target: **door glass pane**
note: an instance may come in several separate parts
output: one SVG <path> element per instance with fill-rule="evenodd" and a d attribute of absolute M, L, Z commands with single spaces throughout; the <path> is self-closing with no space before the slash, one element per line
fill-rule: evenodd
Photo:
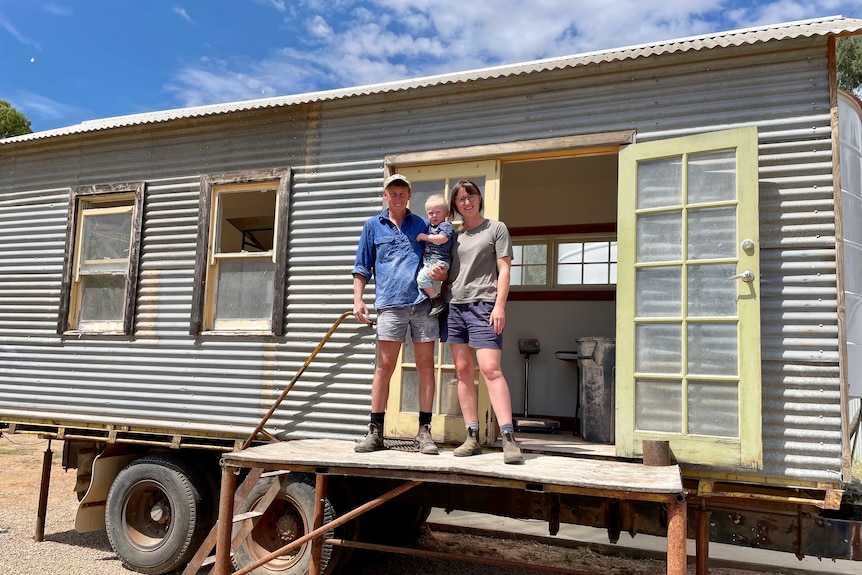
<path fill-rule="evenodd" d="M 418 372 L 414 369 L 405 367 L 402 371 L 402 379 L 401 412 L 418 413 L 419 409 L 418 394 Z"/>
<path fill-rule="evenodd" d="M 737 256 L 736 241 L 736 207 L 690 210 L 688 214 L 688 259 L 731 258 Z"/>
<path fill-rule="evenodd" d="M 663 381 L 637 380 L 636 385 L 636 429 L 644 431 L 651 431 L 677 433 L 682 432 L 682 386 L 680 381 Z"/>
<path fill-rule="evenodd" d="M 723 264 L 721 265 L 693 265 L 688 267 L 688 315 L 696 317 L 735 317 L 737 313 L 737 280 L 728 280 L 735 274 L 736 264 Z"/>
<path fill-rule="evenodd" d="M 636 259 L 637 263 L 668 261 L 678 261 L 682 259 L 682 221 L 681 212 L 638 215 L 637 220 L 637 252 Z"/>
<path fill-rule="evenodd" d="M 688 432 L 692 434 L 731 437 L 739 437 L 739 417 L 738 388 L 736 383 L 714 382 L 690 382 L 688 386 L 688 404 L 689 426 Z"/>
<path fill-rule="evenodd" d="M 117 270 L 99 264 L 99 260 L 128 260 L 130 248 L 132 209 L 126 212 L 96 215 L 88 215 L 85 211 L 83 223 L 80 271 L 90 271 L 97 269 L 104 271 L 125 271 L 128 265 L 127 261 L 120 262 Z"/>
<path fill-rule="evenodd" d="M 737 323 L 708 323 L 688 322 L 688 373 L 698 375 L 719 375 L 736 376 L 738 372 Z"/>
<path fill-rule="evenodd" d="M 126 277 L 122 275 L 87 275 L 82 277 L 82 301 L 80 315 L 80 322 L 95 321 L 122 321 L 124 313 L 124 298 Z"/>
<path fill-rule="evenodd" d="M 425 208 L 425 203 L 430 196 L 436 194 L 440 194 L 446 196 L 447 193 L 445 180 L 436 180 L 411 182 L 411 196 L 409 206 L 411 212 L 421 215 L 422 217 L 426 217 Z"/>
<path fill-rule="evenodd" d="M 636 270 L 636 317 L 682 317 L 682 282 L 680 266 L 666 266 L 668 267 L 643 268 Z"/>
<path fill-rule="evenodd" d="M 688 155 L 688 203 L 698 203 L 724 201 L 731 201 L 736 199 L 736 150 L 725 150 L 721 151 L 695 154 Z"/>
<path fill-rule="evenodd" d="M 274 290 L 273 283 L 275 265 L 269 257 L 244 257 L 219 260 L 218 269 L 215 320 L 239 319 L 252 320 L 270 320 L 272 315 L 273 295 Z"/>
<path fill-rule="evenodd" d="M 682 328 L 680 323 L 653 323 L 647 324 L 641 323 L 636 326 L 635 370 L 639 373 L 680 374 L 682 369 Z"/>
<path fill-rule="evenodd" d="M 440 394 L 441 399 L 440 404 L 440 412 L 445 415 L 460 416 L 461 414 L 459 401 L 457 393 L 457 379 L 454 372 L 450 370 L 443 370 Z"/>
<path fill-rule="evenodd" d="M 682 201 L 682 156 L 668 158 L 639 162 L 637 168 L 637 208 L 641 209 L 681 205 Z"/>

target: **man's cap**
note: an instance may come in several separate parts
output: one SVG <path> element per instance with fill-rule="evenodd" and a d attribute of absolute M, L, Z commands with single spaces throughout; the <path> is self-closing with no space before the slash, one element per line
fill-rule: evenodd
<path fill-rule="evenodd" d="M 383 189 L 387 188 L 392 184 L 397 182 L 401 182 L 409 188 L 411 187 L 410 181 L 404 176 L 400 174 L 396 173 L 387 177 L 384 181 L 383 185 Z"/>

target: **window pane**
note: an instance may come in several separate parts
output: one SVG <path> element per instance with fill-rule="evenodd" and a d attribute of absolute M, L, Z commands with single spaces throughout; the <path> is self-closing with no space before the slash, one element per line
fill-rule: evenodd
<path fill-rule="evenodd" d="M 681 205 L 682 201 L 682 158 L 678 156 L 670 158 L 639 162 L 637 169 L 637 208 L 641 209 Z"/>
<path fill-rule="evenodd" d="M 690 382 L 688 386 L 688 432 L 692 434 L 731 437 L 739 437 L 739 411 L 738 388 L 736 383 L 714 382 Z"/>
<path fill-rule="evenodd" d="M 681 212 L 640 215 L 637 218 L 637 262 L 679 261 L 682 257 L 682 219 Z"/>
<path fill-rule="evenodd" d="M 584 244 L 584 262 L 609 262 L 609 242 L 588 242 Z"/>
<path fill-rule="evenodd" d="M 126 279 L 124 275 L 84 275 L 81 279 L 82 300 L 80 314 L 80 322 L 103 321 L 122 321 L 124 316 L 125 283 Z"/>
<path fill-rule="evenodd" d="M 522 265 L 524 263 L 523 258 L 523 250 L 524 246 L 516 244 L 512 246 L 513 252 L 513 256 L 511 262 L 512 266 Z"/>
<path fill-rule="evenodd" d="M 219 214 L 216 243 L 216 253 L 265 252 L 273 250 L 275 217 L 277 193 L 276 191 L 277 183 L 272 183 L 270 188 L 261 183 L 262 189 L 232 192 L 218 192 Z"/>
<path fill-rule="evenodd" d="M 558 243 L 558 257 L 557 259 L 558 263 L 566 263 L 570 264 L 575 263 L 579 264 L 584 261 L 583 256 L 583 248 L 584 244 L 580 242 L 572 243 L 573 242 Z"/>
<path fill-rule="evenodd" d="M 576 265 L 564 265 L 558 266 L 557 273 L 557 281 L 558 285 L 577 285 L 582 283 L 582 266 L 578 264 Z"/>
<path fill-rule="evenodd" d="M 736 323 L 706 323 L 688 322 L 688 370 L 689 374 L 706 375 L 722 375 L 735 376 L 738 372 L 738 360 L 737 327 Z"/>
<path fill-rule="evenodd" d="M 131 209 L 126 212 L 95 215 L 90 215 L 85 212 L 82 226 L 81 271 L 90 271 L 88 267 L 99 263 L 99 260 L 128 260 L 130 247 L 132 214 Z M 116 264 L 116 261 L 113 266 L 120 265 L 119 271 L 124 271 L 128 267 L 127 263 Z M 108 267 L 100 267 L 101 271 L 116 271 Z"/>
<path fill-rule="evenodd" d="M 405 367 L 402 371 L 402 384 L 401 407 L 401 412 L 418 413 L 419 409 L 418 394 L 418 374 L 415 369 Z"/>
<path fill-rule="evenodd" d="M 682 433 L 682 385 L 680 381 L 667 382 L 663 381 L 637 380 L 636 385 L 636 429 L 643 431 L 651 431 L 675 433 Z"/>
<path fill-rule="evenodd" d="M 547 264 L 547 244 L 524 245 L 524 264 Z"/>
<path fill-rule="evenodd" d="M 736 158 L 735 150 L 722 151 L 688 155 L 688 203 L 697 203 L 723 201 L 731 201 L 736 199 Z"/>
<path fill-rule="evenodd" d="M 642 373 L 675 374 L 681 374 L 682 366 L 682 325 L 677 323 L 665 323 L 645 324 L 636 325 L 636 371 Z"/>
<path fill-rule="evenodd" d="M 543 265 L 541 266 L 534 266 L 532 265 L 521 268 L 523 273 L 523 285 L 538 285 L 542 286 L 547 284 L 547 267 Z"/>
<path fill-rule="evenodd" d="M 584 264 L 584 275 L 583 284 L 608 284 L 608 264 Z"/>
<path fill-rule="evenodd" d="M 216 320 L 270 320 L 272 315 L 274 264 L 269 257 L 246 257 L 219 260 L 216 299 Z"/>
<path fill-rule="evenodd" d="M 737 253 L 736 244 L 736 208 L 717 208 L 693 210 L 688 212 L 688 259 L 725 258 L 735 257 Z"/>
<path fill-rule="evenodd" d="M 442 180 L 436 180 L 411 182 L 411 197 L 409 203 L 409 207 L 412 212 L 424 216 L 426 215 L 425 207 L 425 203 L 430 196 L 436 194 L 440 194 L 446 196 L 446 181 Z"/>
<path fill-rule="evenodd" d="M 440 412 L 444 415 L 461 416 L 459 399 L 457 393 L 457 377 L 453 371 L 444 370 L 442 374 L 441 395 L 441 407 Z"/>
<path fill-rule="evenodd" d="M 636 270 L 636 317 L 682 317 L 682 278 L 680 265 L 670 267 L 643 268 Z"/>
<path fill-rule="evenodd" d="M 735 317 L 737 313 L 737 280 L 729 280 L 735 273 L 736 266 L 732 264 L 725 264 L 721 265 L 693 265 L 688 267 L 688 315 L 696 317 Z"/>

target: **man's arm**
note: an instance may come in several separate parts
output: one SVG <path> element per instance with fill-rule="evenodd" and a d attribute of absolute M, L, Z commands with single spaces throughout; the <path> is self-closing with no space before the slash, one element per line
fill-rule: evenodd
<path fill-rule="evenodd" d="M 369 324 L 370 320 L 368 314 L 368 309 L 363 300 L 363 295 L 364 289 L 367 283 L 367 278 L 361 274 L 357 273 L 353 273 L 353 279 L 354 300 L 353 309 L 353 313 L 357 320 L 365 324 Z"/>

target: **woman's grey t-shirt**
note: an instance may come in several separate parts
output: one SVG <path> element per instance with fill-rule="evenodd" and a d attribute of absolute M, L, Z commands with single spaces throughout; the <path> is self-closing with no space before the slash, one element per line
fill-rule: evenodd
<path fill-rule="evenodd" d="M 507 256 L 511 258 L 513 254 L 512 245 L 507 227 L 503 222 L 486 219 L 482 224 L 468 231 L 456 230 L 452 247 L 452 264 L 449 271 L 451 303 L 495 302 L 497 294 L 497 259 Z"/>

